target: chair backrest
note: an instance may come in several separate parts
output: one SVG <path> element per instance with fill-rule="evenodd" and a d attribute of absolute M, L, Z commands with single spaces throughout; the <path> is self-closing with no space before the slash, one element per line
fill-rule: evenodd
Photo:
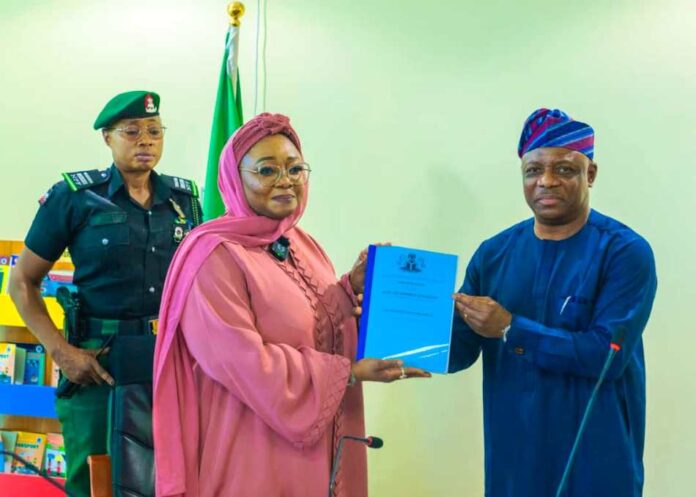
<path fill-rule="evenodd" d="M 90 487 L 91 497 L 112 497 L 112 489 L 111 468 L 110 457 L 107 455 L 88 455 L 88 461 L 90 476 Z"/>

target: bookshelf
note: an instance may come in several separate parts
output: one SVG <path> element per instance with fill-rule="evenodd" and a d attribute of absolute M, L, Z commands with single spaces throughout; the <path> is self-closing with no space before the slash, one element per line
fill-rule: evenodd
<path fill-rule="evenodd" d="M 27 431 L 41 433 L 59 433 L 61 429 L 54 408 L 55 388 L 48 386 L 0 384 L 0 430 Z M 0 497 L 18 496 L 27 497 L 65 497 L 64 493 L 37 476 L 8 473 L 0 473 Z M 37 343 L 36 339 L 26 327 L 11 300 L 8 294 L 0 294 L 0 342 Z M 63 312 L 54 298 L 46 297 L 45 301 L 51 318 L 58 328 L 62 330 Z M 23 247 L 23 243 L 18 241 L 0 241 L 0 254 L 19 254 Z M 52 367 L 52 359 L 47 355 L 44 383 L 49 386 Z M 60 260 L 56 264 L 56 269 L 69 269 L 72 265 L 67 261 Z"/>
<path fill-rule="evenodd" d="M 3 414 L 8 415 L 51 418 L 56 418 L 56 413 L 54 408 L 55 388 L 50 386 L 22 385 L 0 384 L 0 405 L 2 408 Z"/>
<path fill-rule="evenodd" d="M 9 473 L 0 473 L 0 497 L 65 497 L 66 494 L 39 477 Z M 62 480 L 58 479 L 61 483 L 65 483 Z"/>
<path fill-rule="evenodd" d="M 25 326 L 9 295 L 5 294 L 0 294 L 0 326 L 9 327 L 25 327 Z M 62 329 L 63 325 L 63 312 L 60 306 L 54 297 L 45 297 L 44 300 L 52 320 L 59 329 Z"/>

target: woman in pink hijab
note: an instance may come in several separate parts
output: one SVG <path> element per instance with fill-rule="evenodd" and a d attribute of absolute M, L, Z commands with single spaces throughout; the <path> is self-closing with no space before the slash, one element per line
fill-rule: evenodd
<path fill-rule="evenodd" d="M 370 359 L 353 362 L 358 341 L 354 312 L 364 279 L 364 252 L 350 273 L 337 280 L 332 264 L 316 240 L 296 226 L 307 204 L 310 168 L 303 160 L 300 141 L 285 115 L 260 114 L 241 127 L 224 147 L 220 162 L 219 187 L 228 210 L 227 214 L 194 230 L 180 246 L 169 269 L 162 300 L 154 366 L 154 431 L 157 497 L 323 497 L 328 493 L 329 477 L 337 443 L 342 435 L 364 436 L 363 401 L 360 381 L 392 381 L 401 377 L 429 376 L 424 371 L 402 367 L 401 362 Z M 334 497 L 363 497 L 367 495 L 366 453 L 363 444 L 346 444 L 334 487 Z"/>

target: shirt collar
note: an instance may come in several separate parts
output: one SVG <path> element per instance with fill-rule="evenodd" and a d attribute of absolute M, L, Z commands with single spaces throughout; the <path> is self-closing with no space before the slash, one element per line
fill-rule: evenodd
<path fill-rule="evenodd" d="M 116 192 L 124 186 L 123 180 L 120 172 L 116 166 L 112 164 L 109 171 L 110 179 L 107 193 L 110 199 L 112 198 Z"/>
<path fill-rule="evenodd" d="M 153 170 L 150 174 L 150 180 L 153 186 L 153 205 L 169 201 L 168 200 L 172 194 L 171 188 L 163 181 L 157 173 Z M 109 170 L 110 178 L 107 195 L 111 198 L 121 189 L 125 190 L 122 175 L 114 163 Z"/>
<path fill-rule="evenodd" d="M 154 196 L 153 201 L 153 205 L 165 202 L 172 196 L 172 191 L 170 187 L 163 181 L 157 173 L 153 170 L 150 175 L 150 180 L 153 185 L 153 192 Z"/>

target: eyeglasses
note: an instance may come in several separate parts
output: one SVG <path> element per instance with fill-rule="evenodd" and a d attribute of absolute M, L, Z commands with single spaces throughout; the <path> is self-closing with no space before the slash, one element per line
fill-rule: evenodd
<path fill-rule="evenodd" d="M 144 131 L 146 131 L 149 137 L 154 140 L 161 140 L 167 127 L 161 126 L 150 126 L 146 128 L 142 128 L 138 126 L 128 126 L 124 128 L 107 128 L 107 130 L 119 131 L 123 137 L 130 141 L 135 141 L 139 139 Z"/>
<path fill-rule="evenodd" d="M 289 181 L 293 184 L 303 184 L 307 183 L 311 169 L 308 163 L 299 163 L 286 168 L 280 166 L 275 164 L 264 164 L 260 165 L 255 168 L 240 168 L 240 170 L 247 171 L 258 175 L 260 182 L 265 186 L 272 186 L 279 182 L 283 175 L 287 175 Z"/>

